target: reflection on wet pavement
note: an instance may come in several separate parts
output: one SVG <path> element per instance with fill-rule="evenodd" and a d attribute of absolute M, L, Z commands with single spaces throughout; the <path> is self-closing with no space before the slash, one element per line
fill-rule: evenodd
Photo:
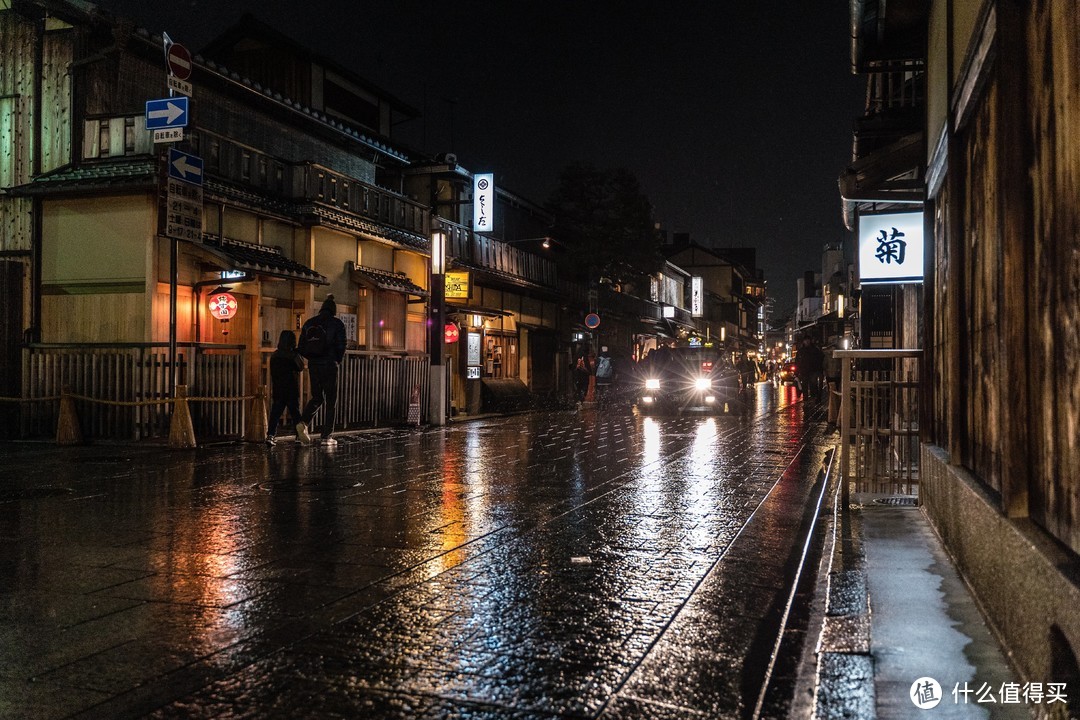
<path fill-rule="evenodd" d="M 2 446 L 0 459 L 13 472 L 0 489 L 0 716 L 217 717 L 620 717 L 660 716 L 660 707 L 721 717 L 744 712 L 753 645 L 783 585 L 782 567 L 825 444 L 821 411 L 763 383 L 750 413 L 709 417 L 642 417 L 634 413 L 550 412 L 474 421 L 426 431 L 386 431 L 342 438 L 338 448 L 223 446 L 187 452 L 141 447 Z"/>

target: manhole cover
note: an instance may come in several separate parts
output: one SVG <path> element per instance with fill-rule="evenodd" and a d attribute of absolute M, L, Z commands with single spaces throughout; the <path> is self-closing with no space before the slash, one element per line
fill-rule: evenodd
<path fill-rule="evenodd" d="M 894 506 L 917 507 L 918 505 L 918 501 L 917 497 L 905 496 L 907 497 L 892 497 L 880 498 L 873 500 L 877 504 Z"/>

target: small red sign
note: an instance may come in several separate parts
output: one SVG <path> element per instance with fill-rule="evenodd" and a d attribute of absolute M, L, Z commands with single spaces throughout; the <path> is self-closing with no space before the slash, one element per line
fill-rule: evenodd
<path fill-rule="evenodd" d="M 594 313 L 589 313 L 585 318 L 585 324 L 587 328 L 592 329 L 597 328 L 600 324 L 600 318 L 598 314 Z"/>
<path fill-rule="evenodd" d="M 238 304 L 236 299 L 231 293 L 223 292 L 212 294 L 209 300 L 209 310 L 214 318 L 220 320 L 228 320 L 235 316 L 237 312 Z"/>
<path fill-rule="evenodd" d="M 454 323 L 447 323 L 444 327 L 444 341 L 448 344 L 458 342 L 460 337 L 460 332 L 458 326 Z"/>
<path fill-rule="evenodd" d="M 192 70 L 192 60 L 190 52 L 182 45 L 174 43 L 169 47 L 167 55 L 167 61 L 170 74 L 180 80 L 186 80 L 190 77 Z"/>

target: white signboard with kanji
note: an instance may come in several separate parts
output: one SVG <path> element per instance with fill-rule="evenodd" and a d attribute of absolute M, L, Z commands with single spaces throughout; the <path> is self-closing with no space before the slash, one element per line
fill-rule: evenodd
<path fill-rule="evenodd" d="M 920 211 L 885 214 L 861 214 L 859 218 L 858 272 L 861 284 L 922 283 L 924 276 L 924 214 Z"/>
<path fill-rule="evenodd" d="M 490 173 L 479 173 L 474 175 L 473 192 L 473 230 L 477 232 L 492 232 L 494 228 L 494 203 L 495 199 L 494 176 Z"/>

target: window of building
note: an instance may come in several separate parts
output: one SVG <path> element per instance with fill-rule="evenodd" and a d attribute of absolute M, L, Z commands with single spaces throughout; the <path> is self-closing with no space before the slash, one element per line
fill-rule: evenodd
<path fill-rule="evenodd" d="M 371 293 L 372 299 L 372 326 L 370 336 L 370 345 L 371 349 L 388 350 L 405 350 L 405 326 L 406 296 L 402 293 L 391 291 L 376 290 Z"/>

